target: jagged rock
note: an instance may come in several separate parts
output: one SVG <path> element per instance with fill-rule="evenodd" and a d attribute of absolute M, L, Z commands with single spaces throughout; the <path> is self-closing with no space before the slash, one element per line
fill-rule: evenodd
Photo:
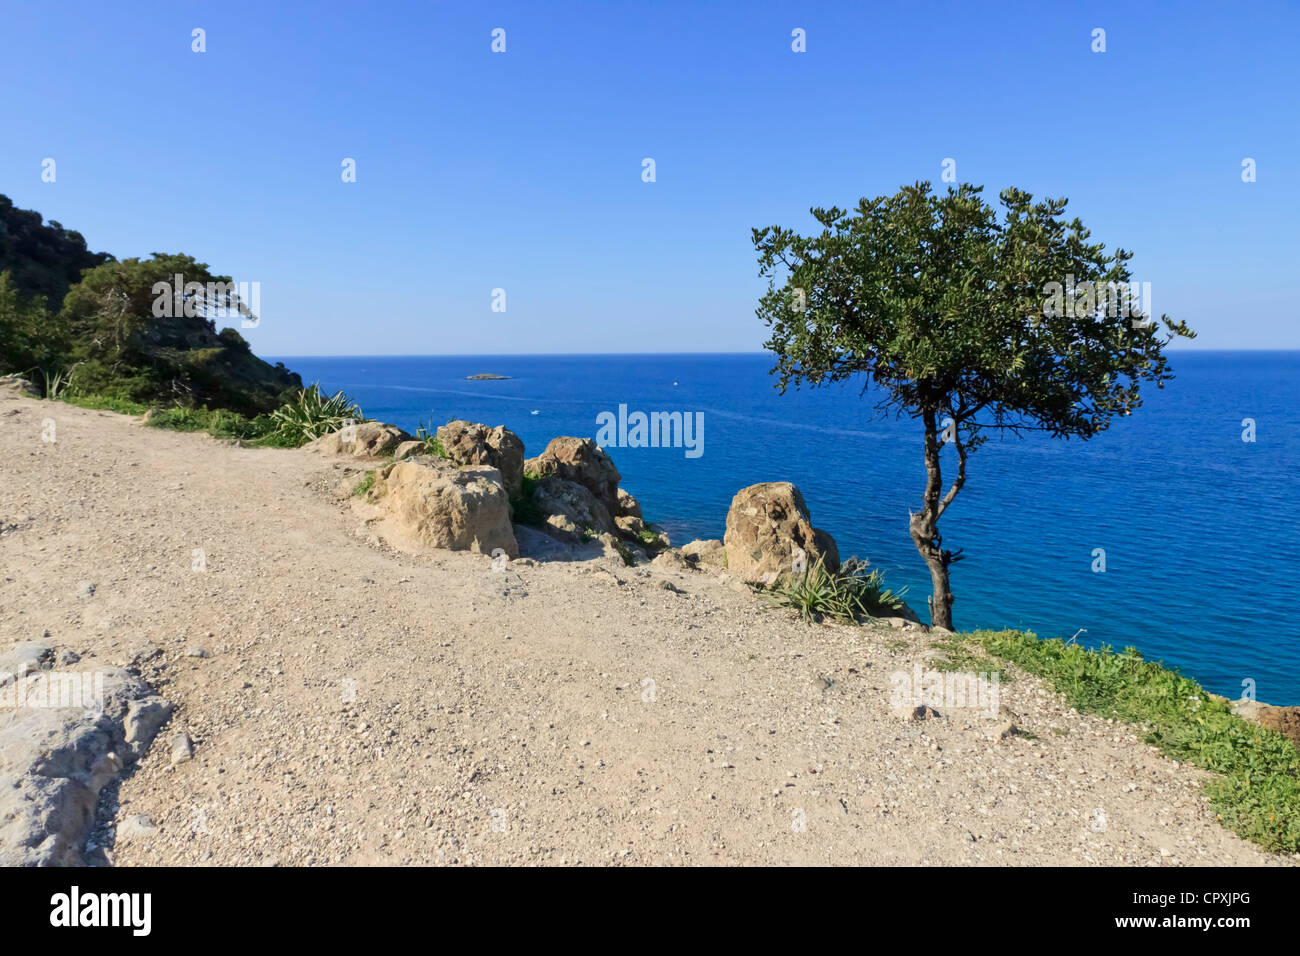
<path fill-rule="evenodd" d="M 437 436 L 450 460 L 459 465 L 486 465 L 497 468 L 501 473 L 507 493 L 513 497 L 521 492 L 524 467 L 524 444 L 516 434 L 501 426 L 490 428 L 486 425 L 457 420 L 437 428 Z"/>
<path fill-rule="evenodd" d="M 680 548 L 681 555 L 689 566 L 700 568 L 727 568 L 726 552 L 722 541 L 718 539 L 707 539 L 688 542 Z"/>
<path fill-rule="evenodd" d="M 358 458 L 378 458 L 393 452 L 400 445 L 411 440 L 411 436 L 396 426 L 371 421 L 363 422 L 339 430 L 310 443 L 305 447 L 327 455 L 340 455 Z"/>
<path fill-rule="evenodd" d="M 638 539 L 646 527 L 641 518 L 633 515 L 619 515 L 614 518 L 615 526 L 620 534 L 631 539 Z"/>
<path fill-rule="evenodd" d="M 142 755 L 160 728 L 171 716 L 173 705 L 159 696 L 151 695 L 129 702 L 123 724 L 123 739 L 137 757 Z"/>
<path fill-rule="evenodd" d="M 21 397 L 39 398 L 42 394 L 38 388 L 22 375 L 14 373 L 0 376 L 0 393 L 8 393 L 12 396 Z"/>
<path fill-rule="evenodd" d="M 50 672 L 52 655 L 38 659 L 41 667 L 22 679 L 23 687 L 11 681 L 0 690 L 0 695 L 14 695 L 0 710 L 0 865 L 83 866 L 84 842 L 91 828 L 97 799 L 102 788 L 135 762 L 146 749 L 170 708 L 143 680 L 119 668 L 83 672 Z M 70 677 L 87 675 L 78 704 L 90 703 L 84 691 L 91 686 L 96 697 L 102 690 L 102 710 L 95 706 L 48 706 L 68 690 Z M 0 657 L 0 668 L 31 659 L 31 648 L 18 647 Z M 21 693 L 25 706 L 15 706 Z"/>
<path fill-rule="evenodd" d="M 545 517 L 545 531 L 567 541 L 582 541 L 613 532 L 615 527 L 607 509 L 584 485 L 552 475 L 537 481 L 533 487 L 533 498 Z"/>
<path fill-rule="evenodd" d="M 641 506 L 637 499 L 624 489 L 618 488 L 614 512 L 615 517 L 633 517 L 639 519 L 644 519 Z"/>
<path fill-rule="evenodd" d="M 52 644 L 44 640 L 21 642 L 0 656 L 0 688 L 29 674 L 49 667 L 53 660 L 55 652 Z"/>
<path fill-rule="evenodd" d="M 514 529 L 518 543 L 521 559 L 526 558 L 544 562 L 559 561 L 587 561 L 607 557 L 609 552 L 606 542 L 600 539 L 593 539 L 586 541 L 564 541 L 540 530 L 517 524 Z"/>
<path fill-rule="evenodd" d="M 552 439 L 542 455 L 524 462 L 524 469 L 541 477 L 553 476 L 582 485 L 590 492 L 611 516 L 618 513 L 618 484 L 622 478 L 610 457 L 590 439 L 563 436 Z"/>
<path fill-rule="evenodd" d="M 398 461 L 422 453 L 424 448 L 424 442 L 416 440 L 410 440 L 399 443 L 394 452 L 394 458 Z"/>
<path fill-rule="evenodd" d="M 667 571 L 686 571 L 688 566 L 682 555 L 676 549 L 668 549 L 655 556 L 650 562 L 650 566 L 657 569 Z"/>
<path fill-rule="evenodd" d="M 767 482 L 743 488 L 734 497 L 727 516 L 724 543 L 728 570 L 748 582 L 766 584 L 792 572 L 795 548 L 803 549 L 809 568 L 820 556 L 828 570 L 839 569 L 838 549 L 830 535 L 813 527 L 803 498 L 796 486 L 788 482 Z"/>
<path fill-rule="evenodd" d="M 510 503 L 499 469 L 486 466 L 468 466 L 459 469 L 440 459 L 421 457 L 398 462 L 379 472 L 367 498 L 378 504 L 383 514 L 381 528 L 385 537 L 398 546 L 414 550 L 429 548 L 473 551 L 489 555 L 498 546 L 511 558 L 518 557 L 518 548 L 511 521 Z"/>

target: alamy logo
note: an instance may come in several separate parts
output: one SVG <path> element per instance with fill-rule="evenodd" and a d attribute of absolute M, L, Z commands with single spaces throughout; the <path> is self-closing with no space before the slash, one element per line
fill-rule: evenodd
<path fill-rule="evenodd" d="M 685 458 L 700 458 L 703 453 L 703 412 L 628 412 L 626 404 L 619 404 L 617 414 L 605 410 L 596 416 L 597 432 L 596 443 L 603 448 L 614 447 L 627 448 L 660 447 L 685 448 Z"/>
<path fill-rule="evenodd" d="M 82 896 L 78 886 L 73 885 L 69 893 L 56 893 L 50 899 L 51 906 L 50 925 L 56 927 L 130 927 L 136 937 L 148 936 L 151 931 L 151 893 L 89 893 Z"/>
<path fill-rule="evenodd" d="M 999 698 L 1000 676 L 996 672 L 991 675 L 930 670 L 924 672 L 918 662 L 911 672 L 897 671 L 890 675 L 892 690 L 892 707 L 899 709 L 927 706 L 934 708 L 979 708 L 982 716 L 995 717 L 999 712 Z"/>
<path fill-rule="evenodd" d="M 241 317 L 241 328 L 255 328 L 260 322 L 260 282 L 185 282 L 183 274 L 176 274 L 171 281 L 159 281 L 151 287 L 155 298 L 152 308 L 153 316 L 160 318 L 177 317 L 219 319 Z"/>
<path fill-rule="evenodd" d="M 1049 282 L 1042 288 L 1046 297 L 1043 307 L 1043 315 L 1050 317 L 1064 317 L 1094 319 L 1104 313 L 1110 317 L 1132 318 L 1134 328 L 1153 325 L 1151 282 L 1115 282 L 1097 283 L 1087 279 L 1076 283 L 1074 274 L 1067 274 L 1065 283 Z"/>
<path fill-rule="evenodd" d="M 98 714 L 103 712 L 105 696 L 104 684 L 105 680 L 103 671 L 81 672 L 41 671 L 18 679 L 9 672 L 0 672 L 0 710 L 24 708 L 48 709 L 75 708 Z"/>

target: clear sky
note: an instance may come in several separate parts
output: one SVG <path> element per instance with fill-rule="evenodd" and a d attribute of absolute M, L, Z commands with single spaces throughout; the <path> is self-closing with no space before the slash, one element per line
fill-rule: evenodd
<path fill-rule="evenodd" d="M 774 223 L 811 229 L 810 205 L 847 205 L 922 178 L 939 184 L 943 159 L 954 158 L 960 180 L 1065 197 L 1099 240 L 1136 251 L 1134 278 L 1151 282 L 1153 305 L 1201 331 L 1194 348 L 1300 348 L 1300 243 L 1300 6 L 1293 2 L 737 3 L 204 2 L 1 2 L 0 193 L 84 233 L 91 248 L 124 257 L 185 251 L 238 280 L 261 282 L 262 325 L 245 333 L 260 354 L 756 351 L 767 334 L 752 312 L 761 291 L 749 229 Z M 356 159 L 356 183 L 341 182 L 343 158 Z M 506 289 L 506 312 L 491 311 L 492 289 Z M 192 52 L 192 29 L 206 30 L 206 53 Z M 1241 181 L 1245 157 L 1257 161 L 1257 182 Z M 56 182 L 41 182 L 43 159 L 56 160 Z M 491 52 L 493 29 L 505 29 L 506 52 Z M 806 30 L 806 53 L 791 50 L 793 29 Z M 1092 30 L 1105 28 L 1106 52 L 1093 53 Z M 655 160 L 656 182 L 642 182 L 642 160 Z"/>

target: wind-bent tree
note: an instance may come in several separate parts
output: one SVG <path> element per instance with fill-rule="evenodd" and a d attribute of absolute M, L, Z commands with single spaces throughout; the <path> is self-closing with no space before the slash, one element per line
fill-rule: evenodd
<path fill-rule="evenodd" d="M 861 200 L 853 214 L 837 208 L 810 210 L 823 229 L 810 237 L 777 226 L 752 230 L 761 272 L 770 282 L 756 313 L 773 329 L 766 347 L 776 354 L 779 391 L 858 378 L 877 396 L 877 411 L 919 418 L 924 428 L 925 489 L 921 511 L 910 515 L 909 534 L 931 572 L 931 624 L 953 628 L 949 568 L 962 554 L 944 548 L 937 524 L 966 482 L 968 456 L 994 431 L 1040 430 L 1056 437 L 1088 439 L 1107 428 L 1115 414 L 1128 415 L 1141 404 L 1139 382 L 1160 386 L 1173 377 L 1163 350 L 1175 336 L 1195 336 L 1185 324 L 1161 315 L 1162 331 L 1130 287 L 1129 252 L 1088 242 L 1089 232 L 1078 219 L 1062 220 L 1067 199 L 1034 199 L 1017 188 L 1001 192 L 1001 213 L 982 199 L 982 188 L 964 183 L 940 195 L 921 182 L 890 196 Z M 955 448 L 957 473 L 944 491 L 940 451 L 944 444 Z"/>

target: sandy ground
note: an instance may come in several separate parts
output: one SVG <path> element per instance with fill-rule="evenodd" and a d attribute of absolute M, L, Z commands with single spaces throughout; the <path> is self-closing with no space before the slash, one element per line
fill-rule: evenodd
<path fill-rule="evenodd" d="M 920 628 L 806 626 L 738 591 L 716 573 L 626 567 L 606 561 L 510 564 L 516 588 L 503 597 L 487 557 L 468 553 L 398 554 L 368 535 L 351 503 L 333 497 L 340 466 L 309 452 L 239 448 L 206 436 L 152 430 L 127 417 L 5 395 L 0 402 L 0 648 L 44 635 L 93 663 L 122 664 L 150 645 L 160 650 L 140 671 L 178 710 L 136 772 L 103 798 L 99 859 L 119 865 L 160 864 L 1287 864 L 1218 826 L 1201 792 L 1202 771 L 1163 758 L 1122 725 L 1073 713 L 1039 682 L 1023 675 L 1001 686 L 1001 714 L 954 710 L 928 720 L 905 719 L 892 709 L 890 675 L 924 660 L 931 638 Z M 182 729 L 194 739 L 194 759 L 173 766 L 168 739 Z M 116 824 L 143 813 L 158 825 L 143 835 L 116 834 Z M 55 421 L 55 442 L 42 441 L 44 419 Z M 1009 719 L 1028 734 L 999 737 Z"/>

